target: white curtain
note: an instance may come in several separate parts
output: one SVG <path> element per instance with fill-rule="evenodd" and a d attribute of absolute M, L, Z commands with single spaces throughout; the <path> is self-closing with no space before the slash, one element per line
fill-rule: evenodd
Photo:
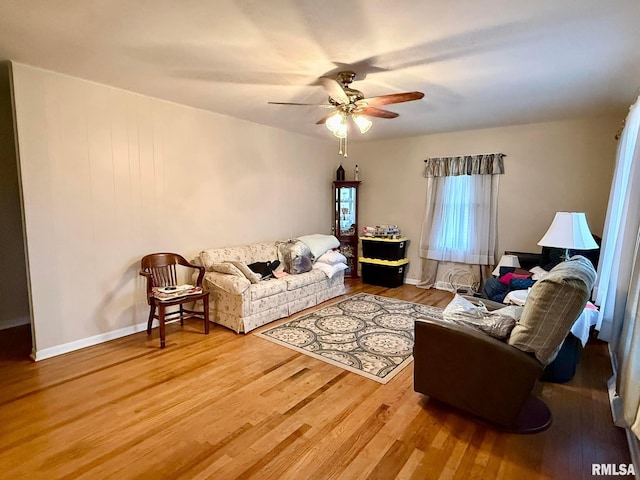
<path fill-rule="evenodd" d="M 428 196 L 421 236 L 420 252 L 422 257 L 427 259 L 479 265 L 493 265 L 495 262 L 497 238 L 497 195 L 500 175 L 459 175 L 457 176 L 435 177 L 428 178 L 427 185 Z"/>
<path fill-rule="evenodd" d="M 600 308 L 600 316 L 596 327 L 599 331 L 599 338 L 611 342 L 614 349 L 621 331 L 622 319 L 624 315 L 627 294 L 630 282 L 636 238 L 640 224 L 640 147 L 638 140 L 640 129 L 640 102 L 636 101 L 629 111 L 618 147 L 616 163 L 608 207 L 598 268 L 598 280 L 594 289 L 594 301 Z M 615 329 L 614 324 L 619 325 Z"/>
<path fill-rule="evenodd" d="M 612 409 L 616 425 L 629 428 L 636 436 L 640 437 L 640 222 L 640 98 L 630 109 L 619 143 L 603 238 L 602 248 L 598 268 L 598 279 L 594 293 L 594 302 L 601 307 L 597 326 L 600 337 L 610 342 L 610 350 L 613 356 L 614 376 L 609 383 L 615 387 L 616 394 L 612 399 Z"/>

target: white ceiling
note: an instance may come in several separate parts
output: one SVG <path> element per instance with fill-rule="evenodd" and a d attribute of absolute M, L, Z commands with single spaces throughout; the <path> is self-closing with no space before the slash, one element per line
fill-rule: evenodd
<path fill-rule="evenodd" d="M 355 70 L 359 78 L 353 85 L 368 97 L 415 90 L 426 93 L 424 100 L 383 107 L 401 114 L 397 119 L 374 119 L 374 126 L 363 138 L 374 139 L 531 122 L 590 115 L 618 113 L 622 117 L 637 94 L 640 83 L 640 0 L 393 0 L 74 0 L 0 0 L 0 57 L 247 120 L 316 136 L 331 136 L 327 129 L 314 123 L 327 113 L 322 108 L 268 105 L 268 101 L 326 103 L 326 95 L 317 82 L 318 77 L 344 69 Z"/>

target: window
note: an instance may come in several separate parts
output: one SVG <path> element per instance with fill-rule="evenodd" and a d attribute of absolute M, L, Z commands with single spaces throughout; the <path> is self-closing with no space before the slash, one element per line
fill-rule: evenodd
<path fill-rule="evenodd" d="M 425 175 L 427 183 L 425 213 L 420 240 L 420 256 L 428 261 L 447 261 L 479 265 L 493 265 L 495 261 L 497 240 L 497 203 L 499 180 L 500 175 L 504 173 L 503 153 L 450 157 L 435 157 L 425 160 Z M 427 268 L 432 274 L 434 270 L 432 265 Z"/>
<path fill-rule="evenodd" d="M 461 175 L 450 177 L 445 177 L 442 192 L 440 217 L 437 227 L 432 230 L 431 243 L 438 250 L 443 251 L 450 250 L 452 255 L 460 256 L 469 251 L 471 245 L 470 233 L 472 216 L 471 183 L 471 175 Z"/>
<path fill-rule="evenodd" d="M 494 263 L 496 239 L 497 189 L 499 175 L 458 175 L 431 179 L 430 186 L 436 191 L 432 207 L 432 219 L 428 233 L 428 248 L 424 257 L 434 260 L 483 265 L 490 265 Z"/>

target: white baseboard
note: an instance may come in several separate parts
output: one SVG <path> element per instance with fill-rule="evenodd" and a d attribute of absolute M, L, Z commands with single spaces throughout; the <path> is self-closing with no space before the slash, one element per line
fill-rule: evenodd
<path fill-rule="evenodd" d="M 607 385 L 613 424 L 624 429 L 631 458 L 636 473 L 635 478 L 640 478 L 640 443 L 636 435 L 632 432 L 630 428 L 624 425 L 622 398 L 618 396 L 616 389 L 617 369 L 617 365 L 616 358 L 611 349 L 611 345 L 609 342 L 608 349 L 613 375 L 607 382 Z"/>
<path fill-rule="evenodd" d="M 42 360 L 91 346 L 146 330 L 147 322 L 146 322 L 105 333 L 82 339 L 56 346 L 39 350 L 32 350 L 31 358 L 36 361 Z"/>
<path fill-rule="evenodd" d="M 17 317 L 19 318 L 7 319 L 0 322 L 0 330 L 2 330 L 28 324 L 30 323 L 30 318 L 27 314 L 27 316 Z"/>
<path fill-rule="evenodd" d="M 420 280 L 416 279 L 408 278 L 406 278 L 404 282 L 405 284 L 416 285 L 420 283 Z"/>
<path fill-rule="evenodd" d="M 614 375 L 608 380 L 607 385 L 611 412 L 614 425 L 624 427 L 623 421 L 622 406 L 622 399 L 617 395 L 616 388 L 616 376 Z"/>

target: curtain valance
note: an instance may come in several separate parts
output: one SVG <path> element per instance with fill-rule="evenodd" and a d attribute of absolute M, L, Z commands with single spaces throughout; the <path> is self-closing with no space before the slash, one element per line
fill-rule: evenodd
<path fill-rule="evenodd" d="M 504 174 L 504 164 L 503 159 L 506 155 L 499 153 L 491 153 L 493 154 L 470 155 L 451 157 L 435 157 L 424 160 L 425 164 L 424 177 L 439 177 L 463 175 L 489 175 Z"/>

